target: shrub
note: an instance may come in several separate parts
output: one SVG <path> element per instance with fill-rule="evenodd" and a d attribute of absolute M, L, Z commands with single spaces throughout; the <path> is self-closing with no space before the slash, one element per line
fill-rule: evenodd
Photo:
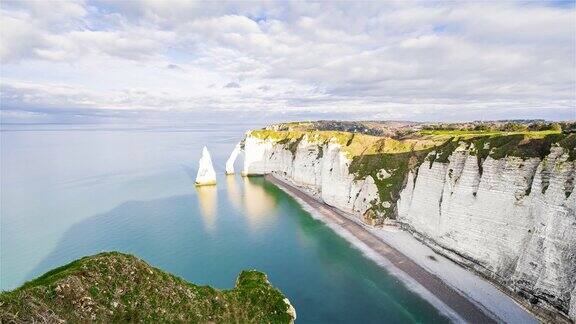
<path fill-rule="evenodd" d="M 549 129 L 555 131 L 562 131 L 562 128 L 560 124 L 558 123 L 552 123 L 549 125 Z"/>
<path fill-rule="evenodd" d="M 529 128 L 525 125 L 520 123 L 513 122 L 509 122 L 511 123 L 507 123 L 503 126 L 502 130 L 508 132 L 518 132 L 525 131 Z"/>
<path fill-rule="evenodd" d="M 492 129 L 491 125 L 487 124 L 479 124 L 474 127 L 474 130 L 479 131 L 488 131 L 492 130 Z"/>

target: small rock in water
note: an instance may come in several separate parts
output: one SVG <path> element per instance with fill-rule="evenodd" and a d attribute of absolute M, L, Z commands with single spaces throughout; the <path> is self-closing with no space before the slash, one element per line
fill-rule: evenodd
<path fill-rule="evenodd" d="M 240 153 L 241 147 L 240 143 L 238 143 L 235 147 L 231 154 L 226 163 L 226 174 L 233 174 L 235 173 L 234 168 L 234 163 L 239 153 Z"/>
<path fill-rule="evenodd" d="M 210 154 L 207 148 L 204 146 L 202 153 L 202 156 L 199 162 L 199 167 L 195 183 L 197 186 L 208 185 L 216 185 L 216 177 L 214 169 L 212 163 Z"/>

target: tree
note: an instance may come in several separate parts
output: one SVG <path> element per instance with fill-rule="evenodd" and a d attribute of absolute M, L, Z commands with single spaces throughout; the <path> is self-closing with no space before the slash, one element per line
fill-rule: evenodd
<path fill-rule="evenodd" d="M 562 128 L 560 124 L 558 123 L 552 123 L 549 125 L 549 129 L 553 131 L 560 131 L 558 132 L 562 131 Z"/>
<path fill-rule="evenodd" d="M 528 127 L 526 125 L 519 123 L 513 122 L 509 122 L 511 123 L 507 123 L 504 125 L 502 130 L 508 132 L 515 132 L 526 131 Z"/>
<path fill-rule="evenodd" d="M 536 123 L 532 123 L 528 126 L 528 130 L 533 131 L 538 131 L 546 129 L 546 125 L 541 122 L 534 122 Z"/>
<path fill-rule="evenodd" d="M 484 124 L 479 124 L 475 126 L 474 130 L 479 131 L 488 131 L 492 130 L 491 126 L 488 124 L 486 124 L 482 123 Z"/>

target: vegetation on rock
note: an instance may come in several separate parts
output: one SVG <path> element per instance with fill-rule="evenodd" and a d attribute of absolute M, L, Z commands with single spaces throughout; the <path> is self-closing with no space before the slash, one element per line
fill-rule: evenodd
<path fill-rule="evenodd" d="M 51 271 L 13 291 L 0 293 L 0 323 L 56 322 L 165 322 L 201 322 L 228 323 L 233 322 L 256 323 L 288 323 L 294 320 L 295 314 L 283 295 L 268 282 L 266 275 L 257 271 L 243 271 L 239 276 L 233 289 L 229 290 L 218 290 L 208 286 L 198 286 L 153 267 L 133 256 L 115 252 L 109 252 L 83 258 Z"/>
<path fill-rule="evenodd" d="M 478 122 L 455 124 L 425 124 L 394 122 L 356 122 L 318 121 L 285 123 L 269 126 L 264 129 L 251 131 L 249 136 L 272 141 L 286 146 L 294 158 L 299 144 L 304 139 L 319 146 L 319 152 L 323 152 L 324 146 L 330 143 L 339 144 L 343 153 L 351 160 L 349 169 L 358 181 L 371 175 L 378 189 L 380 201 L 374 201 L 369 214 L 375 217 L 394 217 L 396 202 L 405 184 L 409 171 L 417 168 L 425 161 L 441 163 L 448 163 L 450 157 L 455 150 L 461 147 L 477 157 L 480 172 L 482 172 L 482 163 L 488 157 L 499 159 L 509 156 L 524 158 L 542 158 L 549 154 L 552 146 L 560 146 L 568 153 L 570 162 L 576 158 L 576 133 L 570 131 L 575 123 L 547 123 L 543 121 L 512 121 Z M 384 136 L 377 136 L 373 134 L 388 134 Z M 388 176 L 382 176 L 382 169 Z"/>

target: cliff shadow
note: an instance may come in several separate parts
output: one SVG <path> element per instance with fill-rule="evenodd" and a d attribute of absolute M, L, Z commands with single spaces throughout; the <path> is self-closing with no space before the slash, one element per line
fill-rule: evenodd
<path fill-rule="evenodd" d="M 213 232 L 220 226 L 230 227 L 229 223 L 236 221 L 237 217 L 224 200 L 219 207 L 229 219 L 216 218 L 211 225 L 212 232 L 207 229 L 206 220 L 201 213 L 200 198 L 196 195 L 178 195 L 172 197 L 142 201 L 132 201 L 126 202 L 106 212 L 85 219 L 71 226 L 62 236 L 50 253 L 45 257 L 25 276 L 24 280 L 30 280 L 47 271 L 81 257 L 105 251 L 118 251 L 133 254 L 162 268 L 175 273 L 185 273 L 182 263 L 182 258 L 188 258 L 188 262 L 194 263 L 210 254 L 217 255 L 218 251 L 214 244 L 208 244 L 214 241 Z M 198 257 L 189 251 L 199 251 Z M 235 273 L 229 278 L 235 278 Z"/>
<path fill-rule="evenodd" d="M 209 188 L 215 192 L 180 195 L 164 198 L 141 201 L 128 201 L 106 212 L 89 217 L 73 225 L 65 231 L 54 247 L 23 279 L 27 281 L 36 277 L 49 270 L 84 256 L 106 251 L 118 251 L 133 254 L 153 264 L 176 274 L 184 274 L 188 272 L 183 264 L 191 264 L 222 255 L 219 245 L 225 236 L 249 235 L 255 231 L 262 232 L 270 223 L 278 204 L 278 196 L 266 190 L 272 185 L 264 183 L 264 179 L 242 179 L 250 184 L 243 186 L 239 185 L 241 206 L 236 205 L 229 199 L 217 198 L 216 187 Z M 225 253 L 231 253 L 244 247 L 238 246 Z M 230 273 L 230 279 L 234 279 L 238 273 Z M 263 206 L 254 206 L 263 201 Z M 209 278 L 209 272 L 204 275 Z M 227 188 L 225 184 L 221 188 Z"/>

